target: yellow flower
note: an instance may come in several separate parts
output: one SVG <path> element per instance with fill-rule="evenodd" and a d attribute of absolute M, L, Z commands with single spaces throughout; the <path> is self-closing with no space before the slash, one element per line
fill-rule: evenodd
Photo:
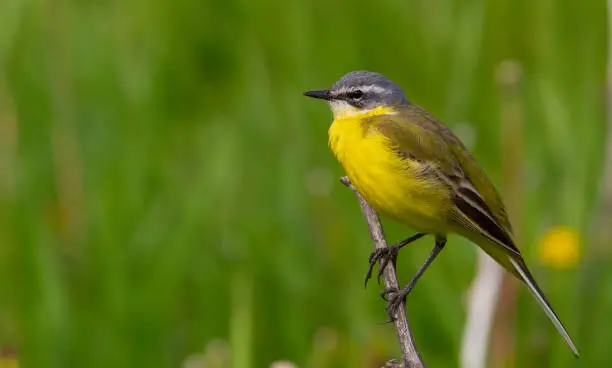
<path fill-rule="evenodd" d="M 13 357 L 0 357 L 0 368 L 19 368 L 19 364 L 17 359 Z"/>
<path fill-rule="evenodd" d="M 15 350 L 10 348 L 0 348 L 0 368 L 19 368 L 19 363 L 17 359 L 17 354 Z"/>
<path fill-rule="evenodd" d="M 574 228 L 567 226 L 555 226 L 548 230 L 539 243 L 539 255 L 541 263 L 548 267 L 560 269 L 568 269 L 574 267 L 580 259 L 580 237 L 578 233 Z"/>

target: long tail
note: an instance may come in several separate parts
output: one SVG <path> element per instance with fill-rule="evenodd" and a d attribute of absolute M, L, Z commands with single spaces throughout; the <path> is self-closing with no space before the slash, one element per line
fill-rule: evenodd
<path fill-rule="evenodd" d="M 558 317 L 552 308 L 545 296 L 523 261 L 514 259 L 512 256 L 508 256 L 510 262 L 514 267 L 516 271 L 527 286 L 532 294 L 538 302 L 569 347 L 577 358 L 579 357 L 579 353 L 572 340 Z"/>
<path fill-rule="evenodd" d="M 527 286 L 576 357 L 580 356 L 573 342 L 525 264 L 519 250 L 514 243 L 510 227 L 504 211 L 498 211 L 497 216 L 493 213 L 479 192 L 466 177 L 458 183 L 454 182 L 452 178 L 446 178 L 454 193 L 453 200 L 456 206 L 451 217 L 452 222 L 458 226 L 456 230 L 478 245 L 504 268 L 523 281 Z"/>

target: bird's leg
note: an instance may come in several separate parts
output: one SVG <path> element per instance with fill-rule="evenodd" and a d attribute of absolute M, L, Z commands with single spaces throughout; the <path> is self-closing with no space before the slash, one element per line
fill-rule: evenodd
<path fill-rule="evenodd" d="M 380 279 L 382 275 L 384 270 L 387 266 L 391 260 L 395 265 L 396 258 L 398 253 L 401 248 L 419 239 L 425 235 L 427 235 L 423 233 L 418 233 L 392 246 L 384 248 L 377 248 L 370 254 L 369 259 L 369 267 L 366 275 L 365 282 L 366 288 L 368 282 L 371 277 L 374 265 L 380 261 L 380 264 L 378 276 L 378 282 L 380 285 Z"/>
<path fill-rule="evenodd" d="M 416 283 L 426 270 L 430 266 L 446 244 L 446 238 L 436 238 L 435 246 L 428 257 L 407 286 L 400 290 L 393 288 L 386 288 L 381 294 L 386 301 L 388 299 L 387 312 L 392 320 L 395 312 L 400 306 L 403 301 L 405 301 L 406 297 L 412 290 Z"/>

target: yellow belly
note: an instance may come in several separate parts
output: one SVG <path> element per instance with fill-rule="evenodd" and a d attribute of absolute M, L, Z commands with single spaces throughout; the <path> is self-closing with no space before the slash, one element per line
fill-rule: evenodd
<path fill-rule="evenodd" d="M 398 221 L 420 232 L 439 233 L 446 228 L 447 215 L 450 204 L 447 191 L 440 183 L 416 176 L 422 168 L 419 162 L 403 158 L 391 149 L 387 138 L 377 132 L 365 134 L 358 118 L 336 119 L 329 130 L 330 146 L 353 184 L 364 197 L 377 211 Z"/>

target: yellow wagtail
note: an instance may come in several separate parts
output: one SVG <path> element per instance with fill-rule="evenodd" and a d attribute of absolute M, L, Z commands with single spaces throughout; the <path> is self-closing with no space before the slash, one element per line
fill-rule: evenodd
<path fill-rule="evenodd" d="M 392 315 L 445 245 L 448 232 L 458 234 L 474 242 L 505 269 L 524 282 L 576 356 L 578 352 L 570 337 L 533 277 L 514 242 L 510 223 L 500 196 L 484 172 L 457 137 L 444 125 L 423 109 L 407 100 L 403 90 L 396 84 L 380 74 L 366 71 L 355 71 L 345 75 L 329 89 L 305 92 L 306 96 L 327 100 L 335 117 L 329 129 L 329 145 L 356 189 L 377 211 L 418 231 L 415 235 L 382 252 L 374 252 L 371 256 L 367 280 L 375 263 L 381 261 L 380 272 L 395 257 L 400 248 L 427 234 L 435 235 L 435 245 L 431 253 L 407 286 L 400 290 L 386 290 L 389 297 L 388 313 Z"/>

